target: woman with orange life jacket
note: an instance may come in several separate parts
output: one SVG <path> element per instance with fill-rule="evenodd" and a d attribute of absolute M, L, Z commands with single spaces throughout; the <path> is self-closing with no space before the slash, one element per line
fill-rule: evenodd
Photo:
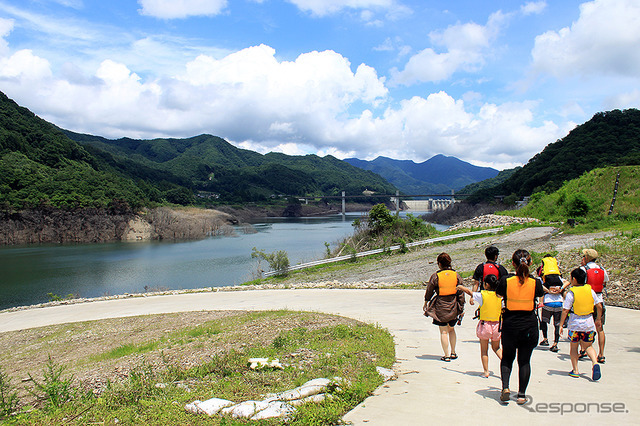
<path fill-rule="evenodd" d="M 440 359 L 447 362 L 453 359 L 457 359 L 457 355 L 455 351 L 456 341 L 456 333 L 454 327 L 464 312 L 465 297 L 463 292 L 457 288 L 462 282 L 462 278 L 451 267 L 451 257 L 446 253 L 442 253 L 437 257 L 437 261 L 439 270 L 431 276 L 427 284 L 423 308 L 424 315 L 429 316 L 433 318 L 433 324 L 439 326 L 441 344 L 445 355 Z"/>
<path fill-rule="evenodd" d="M 602 315 L 601 322 L 596 324 L 596 330 L 599 352 L 597 358 L 598 363 L 605 363 L 604 348 L 605 350 L 605 335 L 603 327 L 605 322 L 606 311 L 603 294 L 607 282 L 609 282 L 609 277 L 606 270 L 599 266 L 595 261 L 598 257 L 598 252 L 594 249 L 584 249 L 581 263 L 581 267 L 587 274 L 587 282 L 595 293 L 602 308 Z M 585 356 L 585 352 L 581 352 L 580 357 Z M 595 321 L 595 312 L 593 315 Z"/>
<path fill-rule="evenodd" d="M 517 399 L 518 404 L 526 404 L 526 390 L 531 373 L 530 360 L 533 350 L 537 346 L 538 332 L 538 322 L 536 314 L 536 298 L 543 296 L 544 292 L 542 283 L 529 275 L 529 268 L 531 264 L 531 257 L 528 251 L 520 249 L 515 251 L 512 257 L 512 264 L 516 271 L 516 275 L 510 275 L 501 279 L 496 289 L 496 294 L 503 297 L 505 307 L 502 314 L 502 327 L 501 331 L 502 351 L 501 369 L 502 389 L 500 400 L 506 403 L 510 398 L 509 382 L 513 363 L 517 355 L 519 370 L 519 387 Z"/>
<path fill-rule="evenodd" d="M 600 380 L 601 374 L 600 365 L 598 364 L 595 350 L 592 345 L 595 339 L 597 325 L 601 323 L 602 309 L 602 304 L 598 299 L 596 293 L 587 282 L 587 273 L 581 268 L 576 268 L 571 273 L 571 286 L 564 300 L 561 320 L 563 325 L 565 318 L 569 317 L 568 325 L 570 344 L 570 354 L 572 369 L 569 375 L 575 378 L 579 377 L 578 364 L 578 345 L 587 354 L 592 362 L 592 381 Z M 595 321 L 593 315 L 595 313 Z"/>
<path fill-rule="evenodd" d="M 479 321 L 476 330 L 476 335 L 480 340 L 481 360 L 483 368 L 483 377 L 488 378 L 490 374 L 488 367 L 488 349 L 490 340 L 493 350 L 500 360 L 502 357 L 502 350 L 500 347 L 500 334 L 499 325 L 502 308 L 502 298 L 496 295 L 495 290 L 498 282 L 497 278 L 494 274 L 490 274 L 484 279 L 482 291 L 472 291 L 463 286 L 460 287 L 461 290 L 471 296 L 470 302 L 475 301 L 480 306 L 479 311 Z"/>

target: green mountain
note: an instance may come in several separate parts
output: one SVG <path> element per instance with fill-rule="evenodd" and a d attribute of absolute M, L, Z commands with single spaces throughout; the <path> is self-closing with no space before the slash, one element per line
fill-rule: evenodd
<path fill-rule="evenodd" d="M 138 207 L 146 201 L 147 197 L 144 191 L 131 179 L 111 170 L 80 145 L 68 138 L 55 126 L 39 118 L 27 109 L 19 106 L 0 91 L 0 203 L 5 211 L 43 206 L 66 208 L 89 207 L 106 207 L 113 204 L 114 200 L 125 201 L 130 207 Z"/>
<path fill-rule="evenodd" d="M 193 190 L 218 194 L 222 200 L 243 201 L 257 201 L 266 199 L 274 195 L 296 195 L 305 196 L 338 195 L 344 190 L 350 195 L 359 195 L 365 190 L 383 193 L 395 193 L 395 187 L 373 172 L 362 170 L 331 156 L 320 157 L 316 155 L 292 156 L 279 153 L 269 153 L 265 155 L 235 147 L 221 138 L 210 135 L 201 135 L 185 139 L 170 139 L 136 140 L 126 138 L 113 140 L 65 131 L 66 135 L 90 150 L 108 153 L 116 161 L 133 161 L 153 170 L 168 174 L 184 182 Z"/>
<path fill-rule="evenodd" d="M 520 167 L 510 169 L 506 169 L 499 172 L 497 176 L 477 182 L 468 185 L 456 192 L 462 194 L 471 194 L 478 191 L 488 189 L 496 186 L 502 183 L 512 176 L 515 172 L 522 168 Z"/>
<path fill-rule="evenodd" d="M 581 176 L 584 172 L 609 165 L 640 165 L 640 110 L 629 109 L 624 111 L 618 110 L 597 113 L 587 122 L 576 127 L 565 137 L 546 146 L 544 150 L 530 159 L 527 164 L 502 183 L 492 188 L 478 191 L 474 195 L 474 200 L 487 199 L 497 195 L 517 194 L 521 196 L 543 191 L 550 193 L 561 187 L 564 182 Z"/>
<path fill-rule="evenodd" d="M 439 154 L 421 163 L 416 163 L 410 160 L 397 160 L 381 156 L 371 161 L 367 161 L 354 158 L 344 159 L 348 163 L 366 170 L 371 170 L 383 177 L 407 194 L 448 194 L 453 190 L 458 190 L 469 184 L 498 176 L 498 171 L 492 168 L 475 166 L 456 158 Z"/>
<path fill-rule="evenodd" d="M 638 217 L 640 213 L 640 166 L 612 166 L 603 168 L 597 168 L 587 172 L 577 178 L 566 182 L 557 190 L 548 194 L 539 191 L 533 195 L 526 206 L 518 210 L 509 211 L 508 214 L 512 215 L 538 218 L 542 220 L 559 221 L 564 221 L 568 218 L 585 218 L 591 221 L 599 219 L 608 215 L 614 194 L 616 180 L 618 180 L 615 205 L 612 214 L 618 217 Z"/>
<path fill-rule="evenodd" d="M 396 188 L 374 173 L 359 169 L 330 156 L 322 158 L 315 155 L 295 156 L 273 153 L 265 155 L 237 148 L 220 138 L 208 134 L 185 139 L 134 140 L 129 138 L 110 140 L 96 136 L 78 134 L 60 129 L 17 104 L 0 91 L 0 204 L 6 211 L 47 206 L 66 209 L 85 208 L 104 208 L 112 205 L 136 208 L 154 203 L 196 204 L 198 200 L 195 194 L 220 202 L 240 202 L 264 200 L 275 195 L 338 195 L 344 190 L 350 195 L 359 195 L 365 190 L 384 193 L 394 193 Z"/>

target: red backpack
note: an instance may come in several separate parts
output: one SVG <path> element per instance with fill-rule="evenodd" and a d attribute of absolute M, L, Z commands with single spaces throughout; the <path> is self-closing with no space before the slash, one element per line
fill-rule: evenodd
<path fill-rule="evenodd" d="M 589 284 L 594 292 L 599 293 L 603 292 L 605 274 L 603 269 L 599 267 L 585 268 L 587 273 L 587 284 Z"/>
<path fill-rule="evenodd" d="M 483 264 L 483 274 L 482 281 L 484 282 L 487 276 L 490 275 L 495 275 L 495 276 L 497 280 L 500 276 L 499 268 L 497 264 L 491 262 L 487 262 Z"/>

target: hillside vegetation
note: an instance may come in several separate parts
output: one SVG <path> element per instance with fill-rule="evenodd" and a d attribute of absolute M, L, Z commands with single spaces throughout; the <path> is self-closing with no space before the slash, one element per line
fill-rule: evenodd
<path fill-rule="evenodd" d="M 295 156 L 273 153 L 265 155 L 237 148 L 220 138 L 208 134 L 186 139 L 133 140 L 126 138 L 115 141 L 91 135 L 82 135 L 62 130 L 35 115 L 0 92 L 0 204 L 5 214 L 29 209 L 54 208 L 69 210 L 91 208 L 108 209 L 115 203 L 120 210 L 124 205 L 134 209 L 165 204 L 191 205 L 269 200 L 273 195 L 339 195 L 343 190 L 352 195 L 359 195 L 366 189 L 377 192 L 394 193 L 396 188 L 374 173 L 357 168 L 330 156 L 322 158 L 315 155 Z"/>
<path fill-rule="evenodd" d="M 184 139 L 135 140 L 127 138 L 111 140 L 95 136 L 79 134 L 67 131 L 67 135 L 98 155 L 108 153 L 113 162 L 120 164 L 132 161 L 158 173 L 167 173 L 192 190 L 216 195 L 213 200 L 228 202 L 265 201 L 273 195 L 294 195 L 307 196 L 338 195 L 343 191 L 351 195 L 360 195 L 365 189 L 382 193 L 395 193 L 395 187 L 373 172 L 359 169 L 331 156 L 320 157 L 316 155 L 292 156 L 279 153 L 269 153 L 265 155 L 236 147 L 221 138 L 206 134 Z"/>
<path fill-rule="evenodd" d="M 546 146 L 544 150 L 530 159 L 527 164 L 502 183 L 491 188 L 477 191 L 472 200 L 477 201 L 491 199 L 497 195 L 507 196 L 512 194 L 524 196 L 543 191 L 550 193 L 560 188 L 565 181 L 579 177 L 585 172 L 601 167 L 617 165 L 640 165 L 640 110 L 634 109 L 614 110 L 595 114 L 593 118 L 572 130 L 567 136 Z"/>
<path fill-rule="evenodd" d="M 108 206 L 115 200 L 122 200 L 134 207 L 142 205 L 146 198 L 145 192 L 130 179 L 102 167 L 90 153 L 81 146 L 67 138 L 59 129 L 36 116 L 25 108 L 20 107 L 0 92 L 0 204 L 6 209 L 22 209 L 39 206 L 43 204 L 61 208 L 92 207 L 103 208 Z"/>
<path fill-rule="evenodd" d="M 620 174 L 616 200 L 611 218 L 623 219 L 630 218 L 640 219 L 640 166 L 602 167 L 586 172 L 578 178 L 565 182 L 561 188 L 548 194 L 542 191 L 533 194 L 528 205 L 519 210 L 509 211 L 511 215 L 534 217 L 542 220 L 559 221 L 565 221 L 569 218 L 573 218 L 583 222 L 600 220 L 608 216 L 609 209 L 612 201 L 617 174 Z"/>

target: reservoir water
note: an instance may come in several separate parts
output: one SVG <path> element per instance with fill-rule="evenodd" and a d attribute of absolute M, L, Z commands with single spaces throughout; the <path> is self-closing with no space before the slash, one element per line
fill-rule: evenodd
<path fill-rule="evenodd" d="M 97 244 L 22 246 L 0 248 L 0 309 L 42 303 L 50 300 L 49 293 L 63 297 L 70 295 L 87 298 L 128 293 L 142 293 L 147 291 L 185 289 L 236 285 L 257 278 L 258 260 L 250 258 L 253 246 L 268 253 L 280 250 L 287 251 L 291 265 L 323 258 L 326 252 L 325 241 L 334 248 L 339 241 L 353 232 L 352 222 L 363 214 L 351 213 L 344 218 L 340 215 L 310 218 L 267 218 L 253 224 L 256 233 L 244 233 L 242 228 L 237 228 L 235 236 L 207 238 L 203 240 L 180 242 L 140 242 Z M 268 265 L 263 263 L 263 269 L 268 270 Z"/>

